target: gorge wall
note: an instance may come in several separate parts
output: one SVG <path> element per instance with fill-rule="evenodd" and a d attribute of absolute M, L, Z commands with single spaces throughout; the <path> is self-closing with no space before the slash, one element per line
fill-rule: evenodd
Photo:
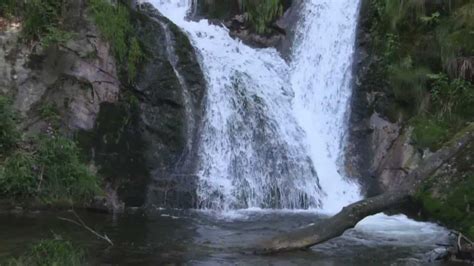
<path fill-rule="evenodd" d="M 108 199 L 99 204 L 111 209 L 120 207 L 122 200 L 128 206 L 143 206 L 147 197 L 149 185 L 153 179 L 157 184 L 151 186 L 158 204 L 165 206 L 167 202 L 179 202 L 181 197 L 192 197 L 193 189 L 170 177 L 190 171 L 195 166 L 192 159 L 195 155 L 194 139 L 198 131 L 202 109 L 201 103 L 205 93 L 205 84 L 192 47 L 187 38 L 177 27 L 164 18 L 151 6 L 144 5 L 139 12 L 127 8 L 130 15 L 130 24 L 144 53 L 144 58 L 138 66 L 136 78 L 131 80 L 123 63 L 115 58 L 113 43 L 106 39 L 97 26 L 91 13 L 89 1 L 66 1 L 63 8 L 64 28 L 72 33 L 70 39 L 58 45 L 45 45 L 41 42 L 25 42 L 21 31 L 23 21 L 18 19 L 2 20 L 0 38 L 0 71 L 1 75 L 0 88 L 1 96 L 12 98 L 16 109 L 21 116 L 21 131 L 36 133 L 60 132 L 77 140 L 92 168 L 101 176 Z M 192 201 L 188 199 L 182 206 L 189 207 Z M 174 54 L 170 54 L 170 47 L 174 47 Z"/>

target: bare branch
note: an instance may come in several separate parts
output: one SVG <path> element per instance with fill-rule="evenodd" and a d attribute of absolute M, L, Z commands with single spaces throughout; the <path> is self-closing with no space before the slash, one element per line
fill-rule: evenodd
<path fill-rule="evenodd" d="M 67 218 L 61 217 L 56 217 L 60 220 L 66 221 L 72 223 L 85 229 L 93 234 L 97 237 L 105 241 L 111 245 L 112 246 L 114 245 L 110 238 L 105 234 L 102 235 L 98 233 L 94 230 L 85 224 L 85 223 L 80 217 L 73 209 L 72 212 L 77 219 L 77 220 L 78 221 Z"/>

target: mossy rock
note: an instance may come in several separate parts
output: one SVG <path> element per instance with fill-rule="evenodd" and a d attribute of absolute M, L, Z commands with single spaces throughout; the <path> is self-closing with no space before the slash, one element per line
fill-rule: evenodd
<path fill-rule="evenodd" d="M 474 167 L 472 164 L 472 157 L 474 153 L 474 144 L 469 144 L 466 149 L 459 154 L 426 182 L 423 187 L 417 194 L 416 198 L 421 205 L 424 212 L 428 217 L 456 230 L 460 231 L 471 238 L 474 238 Z"/>

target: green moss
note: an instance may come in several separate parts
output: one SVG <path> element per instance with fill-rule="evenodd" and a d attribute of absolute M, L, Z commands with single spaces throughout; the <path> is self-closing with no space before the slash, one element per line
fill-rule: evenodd
<path fill-rule="evenodd" d="M 458 182 L 451 184 L 449 188 L 445 188 L 447 191 L 442 191 L 443 197 L 434 197 L 431 189 L 431 185 L 427 185 L 417 194 L 417 198 L 422 205 L 424 209 L 430 217 L 443 223 L 444 224 L 462 232 L 472 238 L 474 238 L 474 213 L 472 207 L 474 204 L 474 175 L 469 175 Z"/>
<path fill-rule="evenodd" d="M 40 241 L 34 245 L 24 254 L 18 258 L 8 260 L 6 265 L 15 266 L 35 266 L 58 265 L 79 266 L 86 265 L 85 254 L 82 250 L 75 247 L 69 242 L 61 239 L 55 239 L 51 240 L 44 240 Z"/>
<path fill-rule="evenodd" d="M 144 57 L 143 51 L 137 38 L 133 37 L 131 41 L 130 47 L 128 55 L 128 74 L 129 82 L 133 81 L 135 78 L 137 74 L 137 69 L 139 64 L 140 64 Z"/>

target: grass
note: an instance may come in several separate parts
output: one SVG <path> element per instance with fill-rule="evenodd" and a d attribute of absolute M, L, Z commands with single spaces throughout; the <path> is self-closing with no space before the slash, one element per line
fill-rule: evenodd
<path fill-rule="evenodd" d="M 413 135 L 413 139 L 417 147 L 424 149 L 428 148 L 433 151 L 437 150 L 442 146 L 444 142 L 448 140 L 451 134 L 451 129 L 449 123 L 440 119 L 433 117 L 420 116 L 413 119 L 412 125 L 414 126 Z"/>
<path fill-rule="evenodd" d="M 257 33 L 262 34 L 271 32 L 270 26 L 275 20 L 283 14 L 283 6 L 281 0 L 262 0 L 258 1 L 252 0 L 242 0 L 242 8 L 247 14 L 247 21 L 254 29 Z"/>
<path fill-rule="evenodd" d="M 75 247 L 68 241 L 60 239 L 53 239 L 49 240 L 42 240 L 32 246 L 26 253 L 17 258 L 8 260 L 5 265 L 10 266 L 61 266 L 65 265 L 70 266 L 77 266 L 86 265 L 85 253 L 82 250 Z"/>
<path fill-rule="evenodd" d="M 111 44 L 116 58 L 120 64 L 125 70 L 127 74 L 129 82 L 133 81 L 136 75 L 138 66 L 144 58 L 143 51 L 138 39 L 134 36 L 132 26 L 130 23 L 130 13 L 127 7 L 120 3 L 115 6 L 111 5 L 108 1 L 102 0 L 90 0 L 89 3 L 93 19 L 104 37 Z"/>

